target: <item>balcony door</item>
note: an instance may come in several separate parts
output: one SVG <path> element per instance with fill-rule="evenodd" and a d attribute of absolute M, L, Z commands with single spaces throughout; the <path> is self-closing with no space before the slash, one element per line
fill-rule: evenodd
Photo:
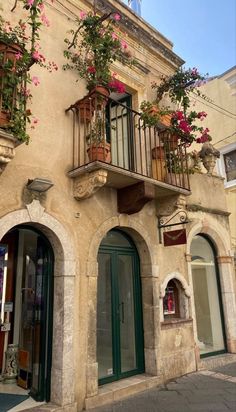
<path fill-rule="evenodd" d="M 142 315 L 141 292 L 139 270 L 139 261 L 137 252 L 131 241 L 121 232 L 117 230 L 111 230 L 103 240 L 99 250 L 98 259 L 98 267 L 99 271 L 98 280 L 97 321 L 97 354 L 99 383 L 102 384 L 106 383 L 140 373 L 144 372 L 143 339 Z"/>
<path fill-rule="evenodd" d="M 116 100 L 112 100 L 107 107 L 107 115 L 109 127 L 109 130 L 107 130 L 107 139 L 111 144 L 111 152 L 112 164 L 127 170 L 132 170 L 133 158 L 133 144 L 132 121 L 132 114 L 130 110 L 132 104 L 131 95 L 126 94 L 125 96 Z"/>

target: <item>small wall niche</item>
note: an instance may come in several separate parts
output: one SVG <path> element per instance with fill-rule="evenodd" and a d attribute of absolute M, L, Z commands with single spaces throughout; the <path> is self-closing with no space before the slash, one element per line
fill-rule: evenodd
<path fill-rule="evenodd" d="M 178 278 L 174 277 L 168 277 L 163 283 L 161 287 L 160 300 L 160 306 L 162 307 L 161 314 L 161 322 L 166 322 L 188 320 L 190 319 L 190 315 L 189 300 L 190 295 L 189 288 L 185 280 L 180 279 L 179 275 Z"/>

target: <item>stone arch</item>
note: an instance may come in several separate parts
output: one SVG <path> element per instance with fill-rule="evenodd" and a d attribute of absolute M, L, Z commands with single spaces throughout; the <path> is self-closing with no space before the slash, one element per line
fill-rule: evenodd
<path fill-rule="evenodd" d="M 230 243 L 230 239 L 229 232 L 221 225 L 214 222 L 209 216 L 209 221 L 193 222 L 188 231 L 186 251 L 187 254 L 190 254 L 190 249 L 193 238 L 198 234 L 204 234 L 208 236 L 212 241 L 219 256 L 224 256 L 229 254 L 231 248 Z"/>
<path fill-rule="evenodd" d="M 234 320 L 236 317 L 236 299 L 234 289 L 234 273 L 233 260 L 231 254 L 231 242 L 228 230 L 209 215 L 208 217 L 200 222 L 193 222 L 189 229 L 187 245 L 186 249 L 187 253 L 188 268 L 189 282 L 191 290 L 191 294 L 193 295 L 193 287 L 191 265 L 191 260 L 190 249 L 193 238 L 197 235 L 206 235 L 213 244 L 217 257 L 217 263 L 220 281 L 220 291 L 223 308 L 225 329 L 228 351 L 234 353 L 236 352 L 236 325 Z M 195 340 L 197 343 L 197 333 L 195 309 L 193 299 L 191 299 L 191 307 L 194 321 L 193 323 Z"/>
<path fill-rule="evenodd" d="M 98 267 L 97 258 L 99 247 L 106 233 L 114 228 L 119 228 L 131 237 L 137 249 L 140 260 L 140 270 L 142 290 L 143 314 L 145 368 L 147 373 L 157 375 L 157 345 L 160 325 L 159 320 L 158 283 L 158 267 L 155 254 L 155 248 L 152 243 L 147 230 L 139 223 L 125 215 L 113 217 L 102 223 L 94 235 L 89 247 L 87 274 L 89 278 L 88 283 L 88 323 L 90 330 L 87 344 L 88 350 L 87 391 L 87 397 L 96 395 L 98 391 L 98 367 L 96 359 L 96 333 L 91 333 L 91 331 L 96 331 L 96 326 L 97 312 L 96 308 Z"/>
<path fill-rule="evenodd" d="M 162 323 L 164 320 L 163 301 L 165 294 L 166 288 L 168 284 L 171 280 L 175 281 L 176 280 L 178 282 L 179 298 L 180 313 L 180 317 L 184 319 L 188 319 L 190 315 L 189 299 L 191 296 L 191 289 L 186 280 L 179 272 L 172 272 L 167 275 L 164 280 L 160 286 L 160 319 Z"/>
<path fill-rule="evenodd" d="M 38 201 L 34 200 L 31 204 L 27 205 L 25 209 L 16 210 L 7 214 L 0 219 L 0 239 L 11 229 L 18 225 L 25 224 L 37 228 L 47 237 L 51 244 L 54 254 L 55 259 L 54 272 L 54 298 L 53 321 L 52 363 L 51 380 L 51 401 L 61 406 L 74 403 L 75 399 L 73 359 L 74 359 L 73 349 L 73 331 L 74 297 L 73 293 L 74 289 L 74 280 L 76 268 L 76 263 L 73 245 L 69 236 L 62 224 L 56 219 L 47 213 Z M 69 382 L 68 387 L 62 383 Z M 60 356 L 56 355 L 60 352 Z"/>

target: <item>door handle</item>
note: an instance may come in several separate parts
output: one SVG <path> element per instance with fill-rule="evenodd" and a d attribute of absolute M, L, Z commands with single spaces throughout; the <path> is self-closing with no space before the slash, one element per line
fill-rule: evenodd
<path fill-rule="evenodd" d="M 121 305 L 121 321 L 124 325 L 124 302 L 121 302 L 120 307 Z"/>

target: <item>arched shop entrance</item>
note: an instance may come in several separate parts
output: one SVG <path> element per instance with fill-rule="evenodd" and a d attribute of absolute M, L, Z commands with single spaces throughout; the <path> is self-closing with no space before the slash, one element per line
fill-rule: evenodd
<path fill-rule="evenodd" d="M 0 243 L 0 289 L 1 311 L 0 354 L 0 368 L 2 380 L 13 381 L 19 386 L 27 390 L 32 398 L 38 401 L 50 401 L 50 384 L 52 340 L 53 289 L 53 264 L 54 260 L 52 248 L 46 237 L 32 226 L 28 225 L 19 225 L 10 230 L 2 239 Z M 16 352 L 15 360 L 9 366 L 9 349 Z"/>
<path fill-rule="evenodd" d="M 143 326 L 142 319 L 142 311 L 141 288 L 139 264 L 139 257 L 136 249 L 131 239 L 125 234 L 119 230 L 113 230 L 107 233 L 100 246 L 98 256 L 98 288 L 97 311 L 97 354 L 99 383 L 102 384 L 106 383 L 140 373 L 144 372 Z"/>
<path fill-rule="evenodd" d="M 196 319 L 197 335 L 197 345 L 199 348 L 201 358 L 213 355 L 217 355 L 226 352 L 226 337 L 224 323 L 224 318 L 221 295 L 221 289 L 215 250 L 209 238 L 201 234 L 194 236 L 192 241 L 191 248 L 192 261 L 191 265 Z"/>

